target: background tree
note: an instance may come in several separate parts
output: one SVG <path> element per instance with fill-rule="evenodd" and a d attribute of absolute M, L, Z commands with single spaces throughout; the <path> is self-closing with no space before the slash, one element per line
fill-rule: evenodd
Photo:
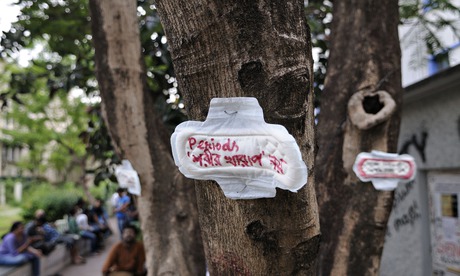
<path fill-rule="evenodd" d="M 329 48 L 330 52 L 325 86 L 322 94 L 317 136 L 318 150 L 316 169 L 322 238 L 319 275 L 378 275 L 380 258 L 383 247 L 387 221 L 391 210 L 393 193 L 376 191 L 370 183 L 360 183 L 351 168 L 358 153 L 374 150 L 389 152 L 396 152 L 399 127 L 402 92 L 400 72 L 400 52 L 398 34 L 398 8 L 397 1 L 363 1 L 345 2 L 334 2 L 330 42 Z M 377 91 L 386 91 L 396 104 L 396 112 L 384 115 L 382 110 L 385 106 L 384 99 Z M 349 107 L 352 103 L 365 110 L 359 111 Z M 353 99 L 358 93 L 362 95 L 362 99 L 355 103 Z M 359 114 L 359 120 L 352 119 Z"/>
<path fill-rule="evenodd" d="M 418 68 L 426 66 L 428 60 L 433 59 L 436 63 L 444 65 L 448 64 L 448 57 L 449 53 L 453 48 L 440 38 L 443 31 L 450 30 L 454 36 L 460 39 L 460 32 L 457 18 L 460 14 L 460 7 L 455 6 L 451 0 L 431 0 L 427 1 L 411 0 L 399 0 L 399 23 L 400 31 L 405 29 L 408 31 L 400 33 L 400 43 L 401 47 L 410 47 L 414 44 L 421 42 L 426 45 L 426 51 L 422 51 L 418 48 L 414 51 L 410 53 L 409 62 L 412 68 Z M 306 6 L 306 14 L 309 25 L 311 29 L 313 50 L 315 61 L 314 68 L 315 74 L 314 78 L 315 100 L 315 106 L 319 108 L 321 100 L 321 93 L 324 87 L 324 82 L 326 75 L 329 53 L 329 43 L 331 31 L 331 26 L 333 5 L 332 1 L 326 0 L 309 0 Z"/>
<path fill-rule="evenodd" d="M 138 204 L 144 242 L 146 250 L 148 271 L 150 275 L 205 275 L 205 263 L 198 222 L 195 195 L 192 185 L 178 171 L 172 159 L 169 143 L 169 132 L 154 106 L 156 95 L 148 90 L 143 60 L 141 54 L 141 47 L 135 1 L 120 0 L 109 1 L 91 0 L 90 4 L 92 19 L 93 37 L 96 53 L 97 76 L 103 104 L 103 114 L 118 155 L 130 160 L 139 175 L 143 194 L 139 197 Z"/>

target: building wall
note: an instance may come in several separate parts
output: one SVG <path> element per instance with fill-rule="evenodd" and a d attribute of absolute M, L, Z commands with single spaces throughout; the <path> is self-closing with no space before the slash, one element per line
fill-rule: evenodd
<path fill-rule="evenodd" d="M 406 152 L 415 158 L 417 165 L 417 175 L 414 181 L 399 186 L 395 192 L 395 198 L 393 208 L 388 225 L 388 232 L 383 254 L 381 266 L 381 275 L 404 276 L 432 275 L 432 261 L 431 246 L 432 236 L 430 232 L 430 211 L 428 185 L 428 175 L 434 172 L 460 172 L 460 65 L 432 77 L 407 88 L 404 102 L 399 142 L 399 149 Z"/>

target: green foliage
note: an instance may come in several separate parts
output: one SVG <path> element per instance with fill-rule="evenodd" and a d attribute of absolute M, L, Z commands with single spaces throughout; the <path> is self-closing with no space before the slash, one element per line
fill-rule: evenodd
<path fill-rule="evenodd" d="M 455 37 L 460 41 L 460 31 L 457 22 L 460 15 L 460 7 L 455 6 L 448 0 L 433 0 L 429 1 L 403 0 L 400 3 L 400 10 L 401 24 L 408 26 L 409 29 L 401 39 L 403 47 L 407 46 L 422 38 L 425 44 L 427 50 L 426 54 L 433 56 L 435 60 L 445 60 L 448 53 L 451 49 L 441 39 L 439 34 L 446 30 L 450 30 Z M 418 49 L 412 53 L 412 58 L 411 65 L 416 66 L 425 62 L 423 61 L 415 60 L 419 54 Z"/>
<path fill-rule="evenodd" d="M 37 78 L 34 83 L 37 88 L 37 92 L 18 95 L 22 104 L 12 103 L 9 107 L 6 116 L 14 122 L 16 128 L 12 129 L 7 128 L 2 130 L 4 136 L 0 141 L 8 143 L 12 141 L 24 148 L 28 148 L 28 154 L 16 164 L 16 165 L 25 171 L 29 171 L 35 175 L 43 174 L 45 169 L 50 168 L 54 169 L 59 172 L 64 172 L 72 165 L 72 161 L 77 158 L 85 158 L 86 152 L 86 144 L 79 137 L 86 127 L 86 123 L 89 119 L 85 105 L 78 99 L 74 99 L 63 93 L 57 93 L 52 99 L 45 91 L 40 89 L 40 85 L 45 85 L 43 79 Z"/>
<path fill-rule="evenodd" d="M 119 185 L 115 182 L 113 182 L 109 179 L 103 179 L 99 184 L 99 185 L 91 187 L 90 190 L 91 195 L 95 198 L 98 198 L 104 201 L 105 201 L 110 198 L 113 193 L 115 192 Z"/>
<path fill-rule="evenodd" d="M 411 2 L 407 1 L 401 1 L 399 8 L 400 17 L 404 20 L 405 19 L 414 18 L 418 17 L 419 13 L 419 6 L 416 2 L 412 1 Z"/>
<path fill-rule="evenodd" d="M 76 137 L 83 141 L 86 153 L 99 162 L 100 166 L 94 171 L 97 183 L 106 178 L 113 176 L 111 166 L 120 161 L 115 154 L 105 125 L 102 119 L 98 96 L 97 82 L 95 77 L 94 52 L 91 42 L 90 18 L 87 0 L 65 0 L 61 1 L 47 0 L 18 0 L 17 3 L 22 7 L 18 22 L 13 24 L 11 30 L 3 34 L 0 46 L 1 57 L 9 64 L 15 64 L 18 51 L 42 48 L 39 57 L 32 60 L 26 68 L 7 68 L 12 76 L 8 79 L 9 89 L 0 92 L 0 99 L 5 104 L 10 100 L 23 104 L 22 95 L 44 90 L 49 98 L 53 98 L 57 95 L 66 94 L 76 88 L 84 92 L 91 104 L 87 104 L 87 116 L 84 127 Z M 149 1 L 139 0 L 138 11 L 141 40 L 147 73 L 146 80 L 149 90 L 156 99 L 154 108 L 162 115 L 165 123 L 173 127 L 185 119 L 177 87 L 164 33 L 154 5 Z M 65 150 L 61 148 L 55 150 L 47 160 L 53 167 L 63 170 L 69 162 L 69 154 L 65 154 Z M 37 153 L 22 163 L 23 167 L 29 165 L 28 169 L 45 167 L 39 161 L 44 159 L 42 154 Z M 78 153 L 81 153 L 73 146 L 77 143 L 56 139 L 56 143 L 63 142 Z M 24 137 L 28 139 L 39 139 L 36 137 Z M 34 147 L 42 150 L 36 142 Z"/>
<path fill-rule="evenodd" d="M 412 30 L 408 32 L 408 37 L 402 38 L 403 42 L 413 43 L 422 36 L 428 50 L 427 54 L 435 55 L 435 59 L 443 59 L 449 50 L 445 44 L 439 38 L 439 31 L 449 27 L 460 40 L 459 32 L 456 27 L 456 22 L 460 14 L 459 7 L 453 6 L 450 0 L 433 0 L 429 1 L 411 0 L 401 0 L 399 10 L 401 19 L 399 24 L 411 26 Z M 324 83 L 328 62 L 328 55 L 330 27 L 332 19 L 333 1 L 325 0 L 308 0 L 306 7 L 307 22 L 310 28 L 312 41 L 312 46 L 318 57 L 314 65 L 314 79 L 315 107 L 319 107 L 321 93 Z M 420 61 L 418 56 L 413 56 L 411 63 L 418 64 L 425 61 Z M 449 20 L 449 16 L 454 19 Z M 444 14 L 439 13 L 440 11 Z"/>
<path fill-rule="evenodd" d="M 11 30 L 3 34 L 0 47 L 0 53 L 6 64 L 5 70 L 9 75 L 1 78 L 8 83 L 0 93 L 0 98 L 3 102 L 3 106 L 10 105 L 15 102 L 21 105 L 13 108 L 25 114 L 36 114 L 31 116 L 17 116 L 19 113 L 9 114 L 15 122 L 22 127 L 17 131 L 6 131 L 10 142 L 19 143 L 30 150 L 27 158 L 20 161 L 17 165 L 38 174 L 49 168 L 64 172 L 77 164 L 84 164 L 81 160 L 87 158 L 94 153 L 95 159 L 104 158 L 100 161 L 104 164 L 108 156 L 113 157 L 113 150 L 110 143 L 110 139 L 105 131 L 103 135 L 98 135 L 99 129 L 94 127 L 96 125 L 103 129 L 101 116 L 95 117 L 91 110 L 99 109 L 94 61 L 94 50 L 91 44 L 91 31 L 88 10 L 88 2 L 79 0 L 59 1 L 50 0 L 38 1 L 20 0 L 16 3 L 22 7 L 18 22 L 13 23 Z M 25 49 L 40 49 L 38 56 L 33 58 L 27 65 L 17 66 L 17 53 Z M 70 101 L 69 95 L 71 91 L 82 91 L 84 96 Z M 95 138 L 101 138 L 95 142 Z"/>
<path fill-rule="evenodd" d="M 34 213 L 37 209 L 42 209 L 46 211 L 48 221 L 54 221 L 61 218 L 68 213 L 75 204 L 79 198 L 83 196 L 83 192 L 79 189 L 73 187 L 73 184 L 68 183 L 68 184 L 58 187 L 47 183 L 37 183 L 37 185 L 28 192 L 27 198 L 21 206 L 23 211 L 22 214 L 23 218 L 27 221 L 33 219 Z"/>
<path fill-rule="evenodd" d="M 314 79 L 315 107 L 319 107 L 321 91 L 323 87 L 326 74 L 328 58 L 328 48 L 329 50 L 328 38 L 330 31 L 330 26 L 332 18 L 332 11 L 333 5 L 331 1 L 313 0 L 315 1 L 309 1 L 306 8 L 307 22 L 310 28 L 312 42 L 312 46 L 317 54 L 318 60 L 315 61 L 314 68 Z"/>

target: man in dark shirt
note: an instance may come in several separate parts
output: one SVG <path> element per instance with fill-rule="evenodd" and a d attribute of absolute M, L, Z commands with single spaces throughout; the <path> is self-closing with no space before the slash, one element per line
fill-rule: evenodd
<path fill-rule="evenodd" d="M 33 237 L 37 240 L 30 245 L 34 248 L 40 249 L 44 255 L 49 255 L 55 248 L 56 244 L 56 240 L 60 234 L 52 228 L 46 221 L 45 214 L 44 210 L 40 209 L 36 211 L 34 220 L 27 223 L 25 227 L 25 232 L 28 237 Z"/>
<path fill-rule="evenodd" d="M 25 232 L 28 236 L 33 237 L 40 237 L 39 241 L 35 243 L 32 243 L 32 247 L 42 250 L 43 254 L 47 255 L 55 248 L 56 244 L 61 243 L 66 245 L 70 252 L 73 264 L 81 264 L 85 262 L 85 259 L 79 255 L 78 249 L 76 245 L 76 240 L 74 235 L 68 234 L 63 234 L 59 233 L 56 229 L 47 222 L 45 211 L 41 209 L 35 211 L 35 219 L 27 224 L 25 228 Z"/>
<path fill-rule="evenodd" d="M 124 273 L 118 275 L 130 275 L 134 276 L 145 275 L 145 251 L 142 243 L 136 240 L 137 232 L 137 228 L 132 225 L 128 224 L 123 228 L 122 237 L 122 241 L 114 245 L 110 251 L 108 256 L 103 266 L 102 271 L 103 275 L 117 275 L 118 272 Z"/>

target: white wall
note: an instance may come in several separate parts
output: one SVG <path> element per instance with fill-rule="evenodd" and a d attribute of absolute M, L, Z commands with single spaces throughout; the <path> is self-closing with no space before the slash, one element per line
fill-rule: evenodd
<path fill-rule="evenodd" d="M 406 93 L 402 116 L 399 143 L 399 149 L 408 144 L 408 153 L 415 158 L 418 170 L 416 178 L 414 182 L 399 186 L 395 193 L 394 207 L 388 225 L 388 233 L 384 249 L 381 266 L 381 276 L 415 276 L 432 275 L 432 259 L 430 249 L 431 236 L 430 231 L 430 225 L 429 196 L 427 182 L 427 175 L 434 171 L 460 171 L 460 65 L 413 86 Z M 425 145 L 423 141 L 424 132 L 426 134 Z"/>

